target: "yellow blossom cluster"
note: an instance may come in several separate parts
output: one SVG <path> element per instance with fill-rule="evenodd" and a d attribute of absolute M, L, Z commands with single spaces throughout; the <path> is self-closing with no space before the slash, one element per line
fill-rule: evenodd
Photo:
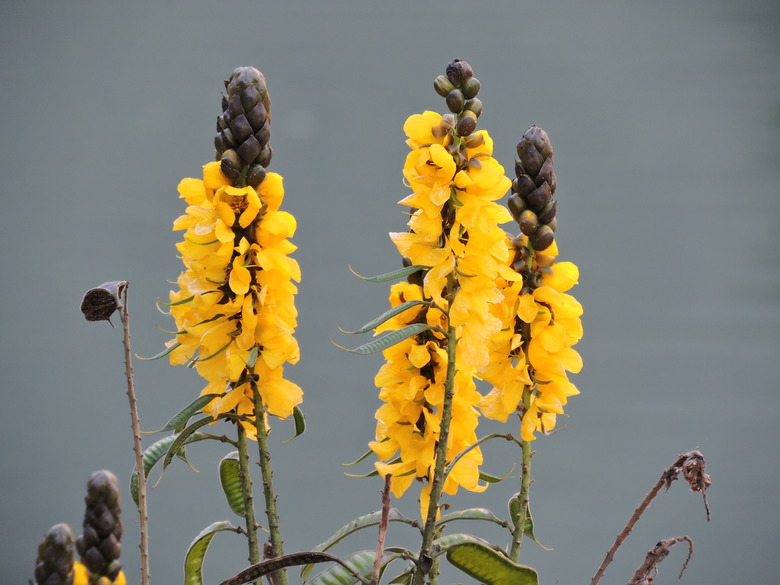
<path fill-rule="evenodd" d="M 221 172 L 219 161 L 204 165 L 203 180 L 190 178 L 180 182 L 178 191 L 188 205 L 186 212 L 174 222 L 173 230 L 186 230 L 183 241 L 177 244 L 185 269 L 177 280 L 179 290 L 170 292 L 170 310 L 177 327 L 176 338 L 168 342 L 171 364 L 193 364 L 207 383 L 201 394 L 219 394 L 203 410 L 214 416 L 235 410 L 239 415 L 255 416 L 254 392 L 258 391 L 269 413 L 285 419 L 302 400 L 302 389 L 284 378 L 284 363 L 296 363 L 299 358 L 298 344 L 293 335 L 298 319 L 293 297 L 298 290 L 292 281 L 300 281 L 300 270 L 296 261 L 288 255 L 297 248 L 289 241 L 296 229 L 295 217 L 279 209 L 284 193 L 281 175 L 270 172 L 257 188 L 236 186 Z M 248 434 L 254 437 L 254 425 L 244 421 Z"/>
<path fill-rule="evenodd" d="M 90 585 L 91 581 L 89 571 L 85 565 L 77 561 L 73 565 L 73 585 Z M 108 577 L 103 576 L 94 581 L 94 585 L 126 585 L 126 577 L 123 571 L 120 571 L 114 581 L 110 581 Z"/>
<path fill-rule="evenodd" d="M 521 439 L 527 441 L 535 440 L 534 431 L 548 432 L 555 428 L 557 415 L 562 414 L 568 398 L 579 393 L 575 385 L 568 380 L 567 372 L 578 373 L 582 366 L 581 356 L 571 347 L 581 339 L 583 333 L 581 321 L 582 307 L 567 291 L 578 282 L 579 271 L 572 262 L 553 262 L 558 253 L 556 242 L 542 252 L 533 253 L 531 267 L 525 280 L 518 274 L 500 283 L 504 301 L 491 308 L 504 325 L 500 334 L 490 341 L 491 362 L 479 372 L 481 377 L 495 386 L 480 403 L 480 409 L 486 417 L 504 422 L 522 406 Z M 515 243 L 519 246 L 529 246 L 528 237 L 523 236 Z M 523 402 L 523 390 L 530 389 L 527 404 Z M 534 287 L 529 286 L 529 282 L 537 283 Z"/>
<path fill-rule="evenodd" d="M 375 465 L 380 474 L 393 473 L 393 493 L 399 497 L 415 478 L 426 480 L 420 501 L 425 515 L 441 419 L 448 359 L 445 331 L 452 326 L 457 342 L 451 429 L 446 452 L 447 462 L 475 440 L 480 396 L 472 377 L 489 362 L 488 342 L 501 328 L 502 322 L 489 309 L 504 298 L 497 285 L 498 275 L 509 270 L 510 254 L 500 224 L 512 220 L 508 210 L 496 203 L 511 185 L 501 166 L 492 156 L 492 141 L 485 131 L 475 132 L 466 143 L 439 113 L 428 111 L 410 117 L 403 126 L 411 149 L 402 172 L 413 193 L 398 203 L 412 208 L 408 232 L 389 234 L 400 254 L 412 264 L 425 267 L 420 284 L 400 283 L 391 288 L 390 302 L 393 307 L 410 300 L 423 300 L 428 304 L 410 308 L 376 329 L 376 333 L 417 322 L 439 327 L 438 331 L 426 331 L 383 351 L 386 361 L 375 380 L 384 404 L 377 412 L 376 440 L 369 445 L 381 461 Z M 486 486 L 479 484 L 480 449 L 474 448 L 458 461 L 445 481 L 444 492 L 452 494 L 460 487 L 481 492 Z"/>

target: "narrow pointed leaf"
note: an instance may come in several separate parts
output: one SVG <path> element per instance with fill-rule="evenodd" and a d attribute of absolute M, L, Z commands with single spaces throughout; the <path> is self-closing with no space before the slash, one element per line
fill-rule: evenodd
<path fill-rule="evenodd" d="M 418 334 L 424 331 L 434 329 L 434 327 L 427 324 L 417 323 L 402 328 L 396 331 L 391 332 L 376 340 L 358 347 L 354 349 L 342 348 L 349 352 L 364 355 L 369 355 L 377 353 L 386 349 L 408 338 Z"/>
<path fill-rule="evenodd" d="M 387 311 L 373 320 L 367 323 L 357 330 L 353 331 L 346 331 L 342 330 L 343 333 L 354 334 L 361 334 L 370 331 L 397 315 L 415 306 L 429 304 L 428 302 L 420 300 L 411 300 L 403 303 Z"/>
<path fill-rule="evenodd" d="M 295 434 L 291 437 L 282 443 L 288 443 L 299 436 L 305 432 L 306 426 L 305 419 L 303 414 L 299 407 L 295 406 L 293 410 L 293 418 L 295 426 Z"/>
<path fill-rule="evenodd" d="M 213 399 L 220 396 L 219 394 L 208 394 L 197 398 L 168 421 L 164 427 L 156 431 L 150 431 L 153 433 L 168 431 L 180 432 L 186 425 L 194 414 L 199 411 Z"/>
<path fill-rule="evenodd" d="M 330 538 L 316 546 L 313 550 L 324 552 L 331 548 L 348 536 L 362 529 L 379 525 L 381 520 L 382 512 L 378 511 L 357 518 L 342 527 L 333 534 Z M 405 517 L 396 508 L 391 508 L 388 513 L 388 520 L 412 524 L 413 521 Z M 304 579 L 311 573 L 314 565 L 308 565 L 301 570 L 301 578 Z"/>
<path fill-rule="evenodd" d="M 165 456 L 163 463 L 163 469 L 166 469 L 171 462 L 173 458 L 177 453 L 180 447 L 187 443 L 190 436 L 202 427 L 212 423 L 220 419 L 230 416 L 223 413 L 219 415 L 216 419 L 210 416 L 202 418 L 191 424 L 179 433 L 171 444 Z"/>
<path fill-rule="evenodd" d="M 323 571 L 313 578 L 309 583 L 311 585 L 353 585 L 359 582 L 358 578 L 342 565 L 335 565 Z M 353 554 L 343 560 L 354 572 L 370 578 L 375 558 L 375 551 L 365 550 Z"/>
<path fill-rule="evenodd" d="M 511 476 L 516 468 L 516 464 L 513 464 L 512 468 L 510 469 L 508 473 L 503 476 L 496 476 L 480 471 L 479 475 L 480 479 L 488 483 L 497 483 L 503 481 Z"/>
<path fill-rule="evenodd" d="M 253 368 L 259 355 L 259 347 L 256 345 L 251 348 L 249 357 L 246 363 L 249 368 Z"/>
<path fill-rule="evenodd" d="M 382 283 L 400 279 L 403 278 L 420 270 L 425 270 L 429 267 L 421 265 L 412 265 L 414 266 L 405 267 L 391 272 L 369 277 L 362 276 L 349 267 L 349 269 L 354 275 L 363 280 L 376 283 Z"/>
<path fill-rule="evenodd" d="M 534 523 L 529 504 L 526 514 L 525 524 L 523 530 L 523 534 L 529 538 L 535 543 L 542 548 L 549 551 L 554 549 L 545 546 L 538 541 L 534 532 Z M 520 496 L 519 492 L 512 496 L 508 503 L 510 518 L 513 527 L 514 527 L 520 510 Z"/>
<path fill-rule="evenodd" d="M 507 523 L 499 518 L 490 510 L 483 508 L 472 508 L 463 510 L 455 511 L 445 514 L 437 521 L 437 525 L 445 524 L 455 520 L 480 520 L 495 523 L 503 526 L 507 526 Z"/>
<path fill-rule="evenodd" d="M 538 573 L 530 567 L 517 564 L 485 544 L 473 542 L 464 542 L 449 548 L 446 554 L 446 558 L 451 564 L 478 581 L 487 585 L 538 585 Z"/>
<path fill-rule="evenodd" d="M 213 524 L 205 529 L 197 535 L 195 539 L 190 545 L 186 554 L 184 564 L 184 581 L 185 585 L 203 585 L 202 572 L 202 566 L 209 545 L 214 536 L 219 532 L 224 531 L 229 531 L 238 532 L 238 529 L 226 521 L 221 521 Z"/>
<path fill-rule="evenodd" d="M 176 435 L 171 435 L 161 439 L 154 443 L 145 450 L 142 456 L 145 474 L 147 478 L 153 467 L 167 452 L 173 442 L 176 438 Z M 138 474 L 137 469 L 134 469 L 131 475 L 130 482 L 130 490 L 131 496 L 137 507 L 138 505 Z M 187 443 L 196 441 L 206 437 L 201 433 L 195 433 L 189 437 Z"/>
<path fill-rule="evenodd" d="M 166 356 L 179 347 L 182 343 L 176 342 L 169 347 L 154 356 L 147 358 L 145 358 L 135 353 L 135 357 L 143 361 L 153 361 L 161 358 Z"/>
<path fill-rule="evenodd" d="M 220 461 L 219 470 L 220 482 L 230 508 L 237 515 L 243 517 L 245 512 L 245 505 L 240 472 L 239 459 L 238 451 L 233 451 L 227 455 Z"/>
<path fill-rule="evenodd" d="M 412 569 L 404 572 L 394 578 L 390 581 L 390 585 L 411 585 L 414 575 L 414 570 Z"/>
<path fill-rule="evenodd" d="M 162 305 L 169 306 L 175 306 L 188 303 L 192 301 L 195 297 L 194 295 L 191 296 L 171 303 L 158 300 L 157 302 Z"/>
<path fill-rule="evenodd" d="M 367 452 L 362 455 L 357 459 L 354 461 L 348 463 L 344 463 L 341 465 L 346 466 L 352 466 L 357 464 L 363 461 L 373 454 L 373 451 L 369 450 Z M 386 438 L 387 439 L 383 439 L 383 442 L 388 439 Z"/>

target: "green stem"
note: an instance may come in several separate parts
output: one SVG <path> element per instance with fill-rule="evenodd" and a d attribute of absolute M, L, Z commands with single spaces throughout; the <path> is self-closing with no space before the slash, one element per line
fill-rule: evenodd
<path fill-rule="evenodd" d="M 272 552 L 272 557 L 278 557 L 283 556 L 283 544 L 276 505 L 276 499 L 272 481 L 273 475 L 270 463 L 270 453 L 268 447 L 268 436 L 265 421 L 265 408 L 258 390 L 253 383 L 255 406 L 255 422 L 259 452 L 259 465 L 261 469 L 266 510 L 269 525 L 270 541 Z M 286 570 L 280 570 L 272 575 L 272 581 L 281 585 L 288 585 L 288 579 Z"/>
<path fill-rule="evenodd" d="M 238 436 L 237 444 L 239 457 L 239 472 L 244 504 L 244 515 L 249 554 L 249 561 L 250 565 L 254 565 L 260 562 L 260 558 L 258 542 L 256 517 L 254 509 L 252 483 L 250 469 L 250 460 L 248 452 L 246 432 L 241 422 L 237 422 Z"/>
<path fill-rule="evenodd" d="M 427 514 L 418 561 L 418 567 L 414 577 L 413 585 L 423 585 L 426 579 L 427 573 L 432 565 L 432 547 L 436 534 L 436 523 L 441 495 L 443 489 L 447 447 L 452 416 L 452 405 L 454 393 L 454 381 L 456 370 L 456 339 L 454 326 L 449 325 L 447 332 L 447 348 L 448 360 L 439 436 L 435 453 L 435 464 Z"/>

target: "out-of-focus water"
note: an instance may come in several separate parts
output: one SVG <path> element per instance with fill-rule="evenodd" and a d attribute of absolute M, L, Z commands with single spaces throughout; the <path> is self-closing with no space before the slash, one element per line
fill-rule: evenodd
<path fill-rule="evenodd" d="M 67 522 L 79 533 L 85 482 L 91 470 L 110 467 L 126 486 L 133 464 L 118 329 L 84 322 L 77 308 L 83 291 L 106 280 L 129 279 L 134 348 L 141 355 L 157 354 L 172 323 L 154 308 L 180 270 L 169 225 L 184 209 L 175 186 L 209 160 L 222 82 L 237 65 L 256 65 L 267 75 L 273 102 L 273 169 L 286 177 L 285 208 L 298 218 L 297 253 L 304 275 L 299 294 L 301 361 L 288 374 L 304 388 L 309 431 L 288 445 L 291 425 L 274 424 L 273 457 L 287 552 L 308 550 L 349 520 L 379 507 L 379 481 L 347 478 L 340 464 L 360 456 L 373 433 L 378 357 L 360 358 L 340 352 L 327 339 L 362 323 L 386 308 L 387 287 L 362 283 L 347 272 L 378 273 L 400 265 L 386 232 L 403 230 L 403 120 L 412 113 L 445 107 L 430 83 L 454 56 L 469 60 L 482 83 L 483 127 L 493 135 L 496 157 L 511 170 L 515 142 L 531 123 L 546 128 L 557 151 L 560 256 L 581 266 L 580 285 L 572 291 L 585 306 L 584 371 L 574 378 L 583 394 L 570 402 L 564 430 L 536 442 L 532 504 L 539 538 L 552 552 L 526 544 L 523 561 L 539 569 L 543 583 L 587 583 L 629 514 L 675 456 L 699 445 L 710 463 L 713 522 L 706 524 L 701 500 L 680 482 L 650 507 L 602 583 L 625 583 L 658 539 L 689 534 L 697 547 L 683 582 L 774 584 L 777 522 L 780 288 L 780 51 L 777 4 L 767 1 L 484 3 L 453 1 L 370 3 L 345 0 L 327 3 L 294 1 L 267 6 L 252 2 L 30 2 L 0 7 L 3 208 L 0 227 L 4 287 L 0 307 L 2 387 L 0 478 L 0 570 L 3 582 L 23 583 L 32 575 L 39 536 L 54 523 Z M 216 464 L 225 447 L 196 445 L 188 453 L 199 473 L 174 464 L 150 494 L 153 582 L 180 581 L 183 552 L 203 526 L 232 516 L 219 491 Z M 202 387 L 194 373 L 162 362 L 135 363 L 143 428 L 158 429 Z M 243 568 L 246 553 L 238 535 L 218 536 L 206 561 L 206 581 L 216 583 Z M 467 493 L 452 499 L 455 507 L 481 505 L 501 513 L 516 484 L 510 479 L 478 497 Z M 135 515 L 125 492 L 124 562 L 131 583 L 138 583 Z M 487 449 L 485 470 L 502 475 L 512 467 L 512 452 L 501 444 Z M 676 550 L 662 566 L 659 582 L 672 582 L 685 556 Z M 416 547 L 414 533 L 392 526 L 388 544 Z M 340 554 L 373 546 L 373 532 L 340 548 Z M 412 516 L 418 508 L 411 496 L 398 505 Z M 500 532 L 473 528 L 499 542 Z"/>

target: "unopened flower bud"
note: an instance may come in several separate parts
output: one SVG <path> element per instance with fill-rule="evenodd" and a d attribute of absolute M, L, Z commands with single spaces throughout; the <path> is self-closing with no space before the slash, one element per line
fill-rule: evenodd
<path fill-rule="evenodd" d="M 47 531 L 38 547 L 38 554 L 34 573 L 35 581 L 38 585 L 73 585 L 74 538 L 71 530 L 67 524 L 57 524 Z"/>
<path fill-rule="evenodd" d="M 534 258 L 536 263 L 539 267 L 545 268 L 549 267 L 553 265 L 555 260 L 555 256 L 545 254 L 541 253 L 537 253 Z"/>
<path fill-rule="evenodd" d="M 465 102 L 464 108 L 472 111 L 477 118 L 480 117 L 483 110 L 483 105 L 481 101 L 477 98 L 472 98 Z"/>
<path fill-rule="evenodd" d="M 247 185 L 256 188 L 262 183 L 266 176 L 266 172 L 262 165 L 258 164 L 253 164 L 249 169 L 247 173 L 246 180 Z"/>
<path fill-rule="evenodd" d="M 230 149 L 223 152 L 220 162 L 220 169 L 223 175 L 232 180 L 236 179 L 240 176 L 242 164 L 242 162 L 238 154 L 235 150 Z"/>
<path fill-rule="evenodd" d="M 269 145 L 265 145 L 257 156 L 256 159 L 259 164 L 266 168 L 269 166 L 271 161 L 273 152 L 271 147 Z"/>
<path fill-rule="evenodd" d="M 550 201 L 552 197 L 551 189 L 547 183 L 542 183 L 541 186 L 526 195 L 526 199 L 533 210 L 538 211 L 544 208 Z"/>
<path fill-rule="evenodd" d="M 543 224 L 547 224 L 555 218 L 557 211 L 557 200 L 551 200 L 538 214 L 538 218 L 539 222 Z"/>
<path fill-rule="evenodd" d="M 546 222 L 546 224 L 554 233 L 557 229 L 557 217 L 553 217 L 550 221 Z"/>
<path fill-rule="evenodd" d="M 464 97 L 462 93 L 459 89 L 454 89 L 448 93 L 446 97 L 446 104 L 449 110 L 454 113 L 458 113 L 462 111 L 465 101 Z"/>
<path fill-rule="evenodd" d="M 447 77 L 443 75 L 439 75 L 434 81 L 434 87 L 436 92 L 442 97 L 446 97 L 449 92 L 456 88 L 451 81 Z"/>
<path fill-rule="evenodd" d="M 548 248 L 554 242 L 554 232 L 546 225 L 542 225 L 531 237 L 531 243 L 535 251 L 542 251 Z"/>
<path fill-rule="evenodd" d="M 509 210 L 515 220 L 515 221 L 519 221 L 520 217 L 522 213 L 526 208 L 526 203 L 522 197 L 515 193 L 511 195 L 508 199 L 507 204 Z"/>
<path fill-rule="evenodd" d="M 473 76 L 473 69 L 466 61 L 459 59 L 455 59 L 446 67 L 446 77 L 457 87 L 463 85 L 467 80 Z"/>
<path fill-rule="evenodd" d="M 477 78 L 472 77 L 467 80 L 463 83 L 462 89 L 464 96 L 467 100 L 474 98 L 478 93 L 480 89 L 480 83 Z"/>
<path fill-rule="evenodd" d="M 476 128 L 477 122 L 476 117 L 469 114 L 473 113 L 467 110 L 465 110 L 463 115 L 460 119 L 457 126 L 457 131 L 458 135 L 463 136 L 467 136 L 473 133 Z"/>
<path fill-rule="evenodd" d="M 465 143 L 468 148 L 476 148 L 484 144 L 485 140 L 483 135 L 475 133 L 466 137 Z"/>
<path fill-rule="evenodd" d="M 520 218 L 518 222 L 521 232 L 527 236 L 531 236 L 536 230 L 538 226 L 538 220 L 536 214 L 528 208 L 520 214 Z"/>

